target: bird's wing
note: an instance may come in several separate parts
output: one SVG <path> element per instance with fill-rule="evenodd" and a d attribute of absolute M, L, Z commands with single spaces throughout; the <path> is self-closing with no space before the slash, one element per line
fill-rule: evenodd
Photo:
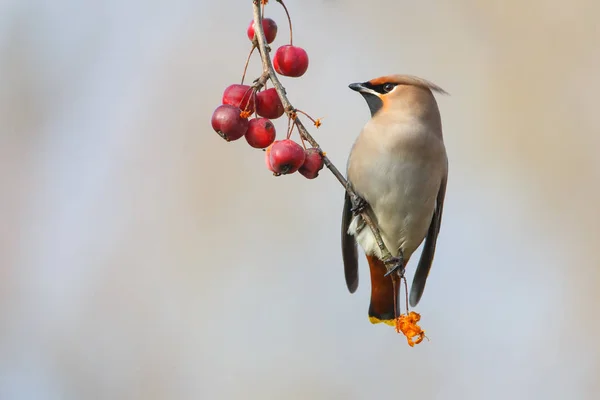
<path fill-rule="evenodd" d="M 344 267 L 345 278 L 348 289 L 350 293 L 354 293 L 358 286 L 358 263 L 357 246 L 354 236 L 347 233 L 348 229 L 353 217 L 351 200 L 349 195 L 346 191 L 344 202 L 342 217 L 341 231 L 342 247 L 342 252 Z"/>
<path fill-rule="evenodd" d="M 428 232 L 420 259 L 417 267 L 411 288 L 410 297 L 410 303 L 411 307 L 415 307 L 421 299 L 434 257 L 437 239 L 441 224 L 443 208 L 445 197 L 447 178 L 447 173 L 441 182 L 436 201 L 436 206 Z"/>

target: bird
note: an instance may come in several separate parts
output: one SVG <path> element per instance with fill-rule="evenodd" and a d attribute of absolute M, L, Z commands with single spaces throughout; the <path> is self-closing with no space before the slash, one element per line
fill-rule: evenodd
<path fill-rule="evenodd" d="M 434 93 L 449 94 L 431 81 L 411 75 L 395 74 L 375 78 L 365 82 L 349 84 L 349 88 L 361 94 L 369 108 L 371 115 L 353 144 L 346 165 L 347 182 L 356 196 L 345 193 L 341 224 L 342 254 L 346 284 L 351 294 L 358 288 L 358 243 L 365 253 L 370 269 L 371 295 L 368 313 L 370 323 L 394 325 L 399 311 L 397 297 L 400 279 L 411 256 L 424 240 L 424 244 L 411 286 L 409 303 L 413 308 L 420 302 L 432 265 L 441 224 L 448 176 L 448 159 L 443 138 L 440 112 Z M 360 216 L 360 212 L 367 212 L 378 228 L 384 243 L 397 265 L 391 272 L 387 269 L 384 257 L 371 230 Z"/>

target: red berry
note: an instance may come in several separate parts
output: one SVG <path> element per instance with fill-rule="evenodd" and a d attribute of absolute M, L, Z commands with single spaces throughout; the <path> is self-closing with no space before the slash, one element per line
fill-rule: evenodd
<path fill-rule="evenodd" d="M 256 118 L 249 121 L 248 129 L 245 135 L 246 140 L 253 148 L 266 148 L 274 142 L 276 135 L 276 131 L 272 122 L 266 118 Z"/>
<path fill-rule="evenodd" d="M 319 173 L 319 171 L 323 168 L 324 164 L 323 158 L 319 152 L 317 148 L 310 148 L 305 151 L 305 160 L 298 172 L 304 176 L 308 179 L 313 179 L 317 177 Z"/>
<path fill-rule="evenodd" d="M 305 153 L 302 146 L 290 139 L 279 141 L 274 142 L 270 152 L 269 159 L 272 167 L 275 172 L 282 174 L 290 174 L 296 172 L 301 167 L 305 160 Z"/>
<path fill-rule="evenodd" d="M 229 105 L 222 105 L 217 107 L 213 113 L 211 120 L 212 126 L 215 131 L 228 142 L 236 140 L 242 137 L 246 133 L 249 123 L 247 118 L 240 117 L 241 110 L 235 106 Z"/>
<path fill-rule="evenodd" d="M 231 105 L 239 108 L 242 110 L 247 111 L 251 114 L 255 111 L 255 103 L 254 99 L 253 90 L 250 86 L 246 85 L 236 84 L 232 84 L 226 88 L 223 94 L 222 103 Z"/>
<path fill-rule="evenodd" d="M 284 108 L 275 88 L 270 88 L 257 93 L 256 100 L 256 110 L 257 114 L 263 117 L 271 119 L 276 119 L 283 115 L 284 111 Z"/>
<path fill-rule="evenodd" d="M 265 17 L 262 21 L 263 30 L 265 34 L 265 38 L 268 43 L 272 43 L 276 36 L 278 28 L 274 20 Z M 252 41 L 255 35 L 254 28 L 254 21 L 252 20 L 249 25 L 247 30 L 247 34 L 248 38 Z"/>
<path fill-rule="evenodd" d="M 274 173 L 274 175 L 280 175 L 276 173 L 271 164 L 270 157 L 270 153 L 273 146 L 273 144 L 272 144 L 268 146 L 265 151 L 265 162 L 268 169 Z"/>
<path fill-rule="evenodd" d="M 305 73 L 308 67 L 309 61 L 306 51 L 302 48 L 290 45 L 286 45 L 278 48 L 273 59 L 274 68 L 279 74 L 290 77 L 300 77 Z"/>

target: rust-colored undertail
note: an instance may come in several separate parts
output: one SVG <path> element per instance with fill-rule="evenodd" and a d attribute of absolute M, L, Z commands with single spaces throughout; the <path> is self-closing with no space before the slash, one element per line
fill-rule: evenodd
<path fill-rule="evenodd" d="M 371 281 L 371 299 L 368 313 L 370 322 L 374 324 L 383 322 L 384 324 L 395 326 L 395 317 L 400 315 L 397 298 L 399 287 L 399 280 L 396 274 L 386 277 L 384 276 L 387 271 L 384 263 L 376 257 L 368 255 L 367 258 L 369 264 Z M 396 282 L 395 289 L 397 294 L 394 294 L 393 278 Z"/>

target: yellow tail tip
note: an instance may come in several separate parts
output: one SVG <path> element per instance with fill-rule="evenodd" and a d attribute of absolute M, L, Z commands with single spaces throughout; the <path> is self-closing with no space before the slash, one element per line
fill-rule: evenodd
<path fill-rule="evenodd" d="M 369 317 L 369 321 L 373 324 L 383 323 L 390 326 L 396 326 L 396 322 L 394 319 L 382 320 L 376 317 L 370 316 Z"/>

